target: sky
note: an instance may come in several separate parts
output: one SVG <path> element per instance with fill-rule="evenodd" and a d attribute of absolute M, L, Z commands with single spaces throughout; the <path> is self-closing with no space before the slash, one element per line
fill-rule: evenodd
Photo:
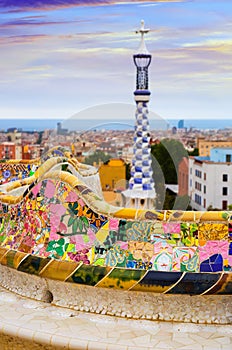
<path fill-rule="evenodd" d="M 160 1 L 62 0 L 0 0 L 0 119 L 13 118 L 65 119 L 81 111 L 100 105 L 112 105 L 115 110 L 115 103 L 134 105 L 134 96 L 136 72 L 132 57 L 138 51 L 140 36 L 134 32 L 140 27 L 141 18 L 145 20 L 145 27 L 151 28 L 146 37 L 146 45 L 153 58 L 149 70 L 149 87 L 151 91 L 150 110 L 166 119 L 219 119 L 232 119 L 231 103 L 232 93 L 232 0 L 167 0 Z M 119 119 L 132 117 L 118 110 Z M 116 117 L 111 114 L 109 108 L 109 120 Z M 101 118 L 97 113 L 94 117 Z"/>

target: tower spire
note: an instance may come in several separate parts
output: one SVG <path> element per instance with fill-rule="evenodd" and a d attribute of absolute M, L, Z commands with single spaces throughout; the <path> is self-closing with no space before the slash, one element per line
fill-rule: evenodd
<path fill-rule="evenodd" d="M 131 176 L 128 189 L 122 193 L 123 203 L 124 206 L 138 208 L 144 208 L 149 209 L 154 208 L 156 193 L 154 187 L 153 173 L 151 165 L 152 163 L 150 151 L 150 138 L 147 102 L 149 102 L 150 94 L 148 87 L 149 80 L 148 77 L 148 68 L 151 62 L 152 57 L 146 47 L 144 39 L 144 34 L 148 33 L 149 29 L 144 29 L 144 22 L 142 19 L 140 29 L 136 32 L 141 34 L 141 40 L 138 52 L 132 56 L 137 70 L 136 79 L 136 89 L 134 92 L 134 96 L 136 104 L 136 116 L 134 137 L 133 156 L 131 168 Z"/>
<path fill-rule="evenodd" d="M 136 31 L 136 33 L 140 33 L 141 35 L 141 40 L 140 45 L 138 51 L 138 53 L 143 54 L 149 54 L 149 53 L 146 47 L 144 36 L 144 34 L 148 33 L 151 30 L 147 28 L 147 29 L 144 28 L 144 24 L 145 24 L 144 20 L 141 20 L 141 25 L 140 29 Z"/>

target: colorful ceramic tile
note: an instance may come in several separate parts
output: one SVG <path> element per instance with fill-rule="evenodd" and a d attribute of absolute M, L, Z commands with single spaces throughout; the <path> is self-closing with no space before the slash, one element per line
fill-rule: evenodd
<path fill-rule="evenodd" d="M 153 269 L 157 271 L 171 271 L 172 269 L 172 262 L 173 248 L 165 241 L 159 241 L 155 243 L 154 244 L 154 254 L 152 260 L 153 265 Z"/>
<path fill-rule="evenodd" d="M 198 246 L 198 224 L 194 223 L 181 223 L 181 243 L 186 246 Z"/>
<path fill-rule="evenodd" d="M 110 249 L 117 241 L 117 235 L 115 231 L 109 231 L 107 236 L 106 237 L 105 241 L 103 243 L 105 247 Z"/>
<path fill-rule="evenodd" d="M 42 183 L 41 182 L 39 183 L 33 187 L 32 192 L 35 197 L 37 196 L 37 195 L 40 191 Z"/>
<path fill-rule="evenodd" d="M 39 275 L 40 271 L 50 262 L 50 259 L 48 258 L 42 258 L 37 256 L 29 255 L 24 259 L 23 259 L 19 265 L 17 270 L 23 272 L 25 272 L 31 274 Z"/>
<path fill-rule="evenodd" d="M 163 224 L 162 222 L 155 222 L 152 227 L 150 238 L 150 241 L 153 242 L 157 240 L 158 239 L 165 239 L 167 236 L 165 232 L 164 233 Z"/>
<path fill-rule="evenodd" d="M 5 254 L 7 253 L 8 249 L 4 247 L 0 247 L 0 263 L 2 259 Z"/>
<path fill-rule="evenodd" d="M 85 205 L 83 212 L 84 217 L 87 218 L 90 224 L 91 225 L 96 228 L 96 232 L 98 230 L 106 223 L 107 219 L 102 215 L 100 215 L 95 212 L 90 208 L 86 206 Z"/>
<path fill-rule="evenodd" d="M 9 229 L 6 236 L 4 241 L 2 242 L 2 246 L 3 246 L 9 249 L 19 249 L 21 242 L 24 238 L 25 234 L 25 231 L 20 232 L 20 231 L 15 232 L 14 230 L 10 229 Z M 30 251 L 30 248 L 29 249 Z"/>
<path fill-rule="evenodd" d="M 80 264 L 80 262 L 66 261 L 51 260 L 48 264 L 46 264 L 39 274 L 42 277 L 49 278 L 57 280 L 64 281 L 70 277 Z"/>
<path fill-rule="evenodd" d="M 130 241 L 142 241 L 146 242 L 150 241 L 152 226 L 153 226 L 151 222 L 142 222 L 138 221 L 140 222 L 132 222 L 130 228 L 127 228 L 127 240 Z"/>
<path fill-rule="evenodd" d="M 228 255 L 232 255 L 232 242 L 230 242 L 229 245 Z"/>
<path fill-rule="evenodd" d="M 57 218 L 58 221 L 53 223 L 53 218 L 53 217 L 56 218 L 56 216 L 50 217 L 52 218 L 51 219 L 51 225 L 54 224 L 54 230 L 56 231 L 60 231 L 61 227 L 60 226 L 60 222 L 61 222 L 65 225 L 63 231 L 65 230 L 65 232 L 60 232 L 63 234 L 68 236 L 79 235 L 86 235 L 90 226 L 89 221 L 85 216 L 79 216 L 71 214 L 72 215 L 67 214 L 60 217 L 62 218 Z"/>
<path fill-rule="evenodd" d="M 97 284 L 107 276 L 111 270 L 111 268 L 109 267 L 95 266 L 84 265 L 83 263 L 67 280 L 67 282 L 71 282 L 81 284 L 89 285 L 94 286 Z"/>
<path fill-rule="evenodd" d="M 207 241 L 205 245 L 199 247 L 200 262 L 201 262 L 206 259 L 210 256 L 218 253 L 222 254 L 223 258 L 226 259 L 228 258 L 228 251 L 229 245 L 228 241 Z"/>
<path fill-rule="evenodd" d="M 228 236 L 229 240 L 230 241 L 232 242 L 232 223 L 229 223 L 228 228 L 228 232 L 229 238 Z"/>
<path fill-rule="evenodd" d="M 227 265 L 228 263 L 229 241 L 207 241 L 205 245 L 203 246 L 199 246 L 200 267 L 200 271 L 205 272 L 212 272 L 223 271 L 224 265 Z"/>
<path fill-rule="evenodd" d="M 99 243 L 102 243 L 107 240 L 106 239 L 109 233 L 109 222 L 107 222 L 97 231 L 96 236 L 96 238 Z"/>
<path fill-rule="evenodd" d="M 216 283 L 214 287 L 210 289 L 206 295 L 209 294 L 222 294 L 231 295 L 232 293 L 232 274 L 231 272 L 229 273 L 225 273 L 223 274 L 218 282 L 219 283 Z"/>
<path fill-rule="evenodd" d="M 153 263 L 153 269 L 157 271 L 171 271 L 172 269 L 172 255 L 164 251 L 161 251 L 160 253 L 155 256 Z"/>
<path fill-rule="evenodd" d="M 105 259 L 108 249 L 104 247 L 99 245 L 100 246 L 94 246 L 94 256 L 93 265 L 98 266 L 106 266 Z"/>
<path fill-rule="evenodd" d="M 1 260 L 1 264 L 13 268 L 17 269 L 22 260 L 25 259 L 26 255 L 27 256 L 29 255 L 26 253 L 21 252 L 13 250 L 9 250 L 3 257 Z"/>
<path fill-rule="evenodd" d="M 92 256 L 92 252 L 93 248 L 84 248 L 80 249 L 72 251 L 66 251 L 64 254 L 64 259 L 66 259 L 66 258 L 72 261 L 79 262 L 83 262 L 83 264 L 85 264 L 89 265 L 93 261 Z M 67 243 L 65 246 L 65 249 L 67 249 Z"/>
<path fill-rule="evenodd" d="M 117 232 L 119 227 L 119 220 L 117 219 L 112 219 L 112 217 L 109 221 L 109 230 Z"/>
<path fill-rule="evenodd" d="M 200 271 L 203 272 L 218 272 L 223 271 L 223 258 L 221 254 L 219 253 L 211 255 L 208 259 L 204 260 L 200 263 Z"/>
<path fill-rule="evenodd" d="M 126 232 L 129 224 L 131 227 L 131 223 L 126 221 L 127 220 L 119 220 L 119 224 L 117 238 L 118 241 L 125 241 L 123 242 L 127 241 L 127 236 Z"/>
<path fill-rule="evenodd" d="M 131 258 L 127 259 L 126 262 L 126 268 L 131 269 L 136 269 L 138 265 L 138 261 L 134 260 L 132 255 L 131 254 Z"/>
<path fill-rule="evenodd" d="M 98 283 L 98 287 L 119 289 L 126 290 L 127 290 L 131 288 L 139 282 L 146 272 L 145 270 L 137 270 L 129 269 L 113 268 L 112 272 L 106 276 L 103 280 Z"/>
<path fill-rule="evenodd" d="M 146 262 L 139 260 L 140 261 L 135 261 L 135 267 L 134 267 L 135 269 L 150 270 L 153 268 L 153 265 L 151 261 L 149 263 L 148 261 Z M 128 262 L 127 263 L 128 265 Z"/>
<path fill-rule="evenodd" d="M 128 250 L 132 255 L 135 260 L 141 260 L 142 262 L 149 263 L 154 255 L 154 245 L 151 243 L 147 242 L 129 241 L 128 244 Z"/>
<path fill-rule="evenodd" d="M 66 242 L 64 238 L 61 238 L 57 240 L 50 240 L 45 251 L 50 252 L 49 256 L 52 258 L 56 259 L 60 259 L 64 255 Z"/>
<path fill-rule="evenodd" d="M 172 269 L 175 271 L 180 271 L 185 272 L 183 271 L 194 272 L 198 272 L 199 270 L 199 257 L 198 248 L 196 247 L 174 247 L 173 250 L 173 264 Z"/>
<path fill-rule="evenodd" d="M 131 290 L 134 291 L 152 292 L 159 293 L 163 293 L 170 289 L 173 286 L 180 280 L 182 276 L 182 272 L 172 272 L 148 271 L 144 276 Z"/>
<path fill-rule="evenodd" d="M 52 213 L 59 217 L 60 217 L 65 214 L 66 210 L 66 208 L 61 204 L 55 204 L 51 203 L 49 207 L 51 212 Z"/>
<path fill-rule="evenodd" d="M 54 197 L 56 188 L 53 182 L 54 181 L 48 180 L 46 186 L 44 195 L 49 199 L 53 198 Z"/>
<path fill-rule="evenodd" d="M 228 240 L 228 226 L 227 224 L 217 223 L 203 223 L 199 224 L 199 240 L 201 241 L 205 241 L 224 240 Z"/>
<path fill-rule="evenodd" d="M 72 191 L 68 192 L 66 197 L 65 198 L 65 202 L 77 202 L 78 200 L 78 196 L 76 192 Z"/>
<path fill-rule="evenodd" d="M 128 250 L 128 242 L 118 241 L 117 243 L 120 247 L 122 250 Z"/>
<path fill-rule="evenodd" d="M 181 231 L 180 223 L 170 222 L 165 222 L 167 223 L 162 223 L 164 233 L 168 234 L 175 233 L 180 233 Z"/>
<path fill-rule="evenodd" d="M 126 263 L 126 256 L 125 251 L 121 249 L 119 245 L 116 244 L 108 250 L 105 256 L 105 262 L 106 266 L 110 266 L 112 267 L 116 266 L 125 267 Z"/>
<path fill-rule="evenodd" d="M 33 236 L 34 235 L 30 235 L 28 234 L 24 236 L 22 240 L 21 240 L 19 245 L 18 248 L 19 251 L 27 253 L 31 253 L 33 249 L 33 248 L 35 245 L 35 240 Z M 14 248 L 15 250 L 15 246 L 14 244 Z"/>
<path fill-rule="evenodd" d="M 92 226 L 90 226 L 87 231 L 88 241 L 91 246 L 94 246 L 96 243 L 96 236 L 94 230 L 93 231 Z"/>
<path fill-rule="evenodd" d="M 167 292 L 167 294 L 182 294 L 199 295 L 203 293 L 204 293 L 215 285 L 219 280 L 222 274 L 218 273 L 186 273 L 182 279 Z"/>
<path fill-rule="evenodd" d="M 166 240 L 168 244 L 174 247 L 175 246 L 181 246 L 183 245 L 181 241 L 181 233 L 168 233 L 170 234 L 165 234 L 167 235 Z"/>

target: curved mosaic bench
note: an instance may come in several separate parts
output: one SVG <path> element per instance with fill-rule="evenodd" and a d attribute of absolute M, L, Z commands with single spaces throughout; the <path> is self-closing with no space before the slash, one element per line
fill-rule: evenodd
<path fill-rule="evenodd" d="M 47 156 L 34 162 L 38 168 L 31 176 L 0 185 L 0 283 L 6 288 L 28 297 L 51 302 L 58 305 L 97 313 L 138 318 L 215 323 L 231 323 L 232 317 L 231 297 L 232 291 L 232 212 L 209 212 L 137 210 L 112 206 L 106 202 L 77 177 L 77 172 L 82 173 L 82 178 L 96 174 L 96 169 L 79 163 L 67 153 L 62 150 L 53 149 Z"/>

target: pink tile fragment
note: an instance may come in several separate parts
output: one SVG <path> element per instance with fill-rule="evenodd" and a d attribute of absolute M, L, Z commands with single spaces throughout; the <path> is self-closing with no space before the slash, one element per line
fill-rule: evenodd
<path fill-rule="evenodd" d="M 39 183 L 33 187 L 32 192 L 34 196 L 37 196 L 38 192 L 39 193 L 42 183 L 41 182 Z"/>
<path fill-rule="evenodd" d="M 54 197 L 56 188 L 54 184 L 51 180 L 48 180 L 46 185 L 45 192 L 45 197 L 49 198 L 50 199 Z"/>

